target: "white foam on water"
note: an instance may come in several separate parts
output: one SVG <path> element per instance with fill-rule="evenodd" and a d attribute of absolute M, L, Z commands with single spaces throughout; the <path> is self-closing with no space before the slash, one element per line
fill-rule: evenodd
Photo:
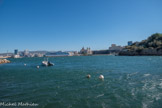
<path fill-rule="evenodd" d="M 137 83 L 134 82 L 129 82 L 129 85 L 133 85 Z"/>
<path fill-rule="evenodd" d="M 159 101 L 157 100 L 161 99 L 162 95 L 162 93 L 154 93 L 156 94 L 152 94 L 151 98 L 152 100 L 152 104 L 153 102 L 153 100 Z"/>
<path fill-rule="evenodd" d="M 142 108 L 147 108 L 147 104 L 143 102 L 142 103 Z"/>
<path fill-rule="evenodd" d="M 150 74 L 144 74 L 144 77 L 150 76 Z"/>
<path fill-rule="evenodd" d="M 97 98 L 105 95 L 103 94 L 101 94 L 99 95 L 95 97 Z"/>
<path fill-rule="evenodd" d="M 142 101 L 142 108 L 146 108 L 150 107 L 151 104 L 152 106 L 153 100 L 150 100 L 150 101 L 146 99 L 143 103 Z"/>
<path fill-rule="evenodd" d="M 147 90 L 147 83 L 148 85 L 147 81 L 146 84 L 145 82 L 142 88 L 142 90 Z"/>
<path fill-rule="evenodd" d="M 135 90 L 134 87 L 131 91 L 132 96 L 136 95 L 135 94 Z"/>
<path fill-rule="evenodd" d="M 135 73 L 131 73 L 130 76 L 136 75 L 138 72 L 133 72 Z"/>
<path fill-rule="evenodd" d="M 156 100 L 157 101 L 161 99 L 162 98 L 162 94 L 158 88 L 157 87 L 157 86 L 161 86 L 159 87 L 162 88 L 162 82 L 158 80 L 154 79 L 156 80 L 144 80 L 143 82 L 144 84 L 142 88 L 143 92 L 144 93 L 146 97 L 144 97 L 142 104 L 142 108 L 147 108 L 151 106 L 154 102 Z"/>
<path fill-rule="evenodd" d="M 159 94 L 157 94 L 155 98 L 157 102 L 160 98 L 161 100 L 162 95 L 160 92 Z"/>
<path fill-rule="evenodd" d="M 127 79 L 128 79 L 132 76 L 136 75 L 138 72 L 134 72 L 134 73 L 127 74 Z"/>
<path fill-rule="evenodd" d="M 151 87 L 149 88 L 151 91 L 156 89 L 156 85 L 158 85 L 156 83 L 152 83 Z"/>
<path fill-rule="evenodd" d="M 159 84 L 160 88 L 162 88 L 162 82 Z"/>
<path fill-rule="evenodd" d="M 102 102 L 101 106 L 102 104 L 102 108 L 106 108 L 106 106 L 104 102 Z"/>
<path fill-rule="evenodd" d="M 127 74 L 127 79 L 131 78 L 130 77 L 130 74 Z"/>

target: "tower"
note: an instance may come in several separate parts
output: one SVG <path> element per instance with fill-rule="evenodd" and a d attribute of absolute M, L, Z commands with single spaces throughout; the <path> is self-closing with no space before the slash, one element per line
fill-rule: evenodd
<path fill-rule="evenodd" d="M 15 55 L 18 55 L 18 49 L 15 49 L 14 52 Z"/>

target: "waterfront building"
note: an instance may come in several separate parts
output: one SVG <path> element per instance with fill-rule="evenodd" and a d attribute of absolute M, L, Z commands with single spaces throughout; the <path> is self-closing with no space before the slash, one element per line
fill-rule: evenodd
<path fill-rule="evenodd" d="M 74 52 L 70 51 L 72 52 L 68 52 L 69 54 L 69 56 L 74 56 Z"/>
<path fill-rule="evenodd" d="M 14 58 L 20 58 L 20 55 L 18 54 L 16 55 L 11 56 Z"/>
<path fill-rule="evenodd" d="M 132 41 L 128 41 L 128 46 L 130 46 L 134 43 Z"/>
<path fill-rule="evenodd" d="M 78 56 L 79 55 L 77 51 L 74 51 L 74 56 Z"/>
<path fill-rule="evenodd" d="M 24 57 L 28 57 L 29 56 L 29 52 L 26 48 L 26 50 L 24 50 Z"/>
<path fill-rule="evenodd" d="M 80 54 L 84 54 L 85 50 L 83 46 L 81 50 L 80 49 Z"/>
<path fill-rule="evenodd" d="M 18 55 L 18 49 L 15 49 L 14 51 L 14 55 Z"/>
<path fill-rule="evenodd" d="M 14 58 L 20 58 L 19 51 L 18 53 L 18 49 L 15 49 L 14 52 L 15 53 L 11 56 Z"/>
<path fill-rule="evenodd" d="M 32 57 L 43 57 L 45 55 L 38 53 L 32 55 L 35 55 Z"/>
<path fill-rule="evenodd" d="M 13 54 L 14 53 L 0 53 L 0 58 L 10 58 Z"/>
<path fill-rule="evenodd" d="M 91 49 L 89 48 L 91 47 L 87 48 L 86 53 L 86 54 L 91 55 L 92 53 Z"/>
<path fill-rule="evenodd" d="M 87 55 L 91 55 L 92 53 L 91 48 L 90 50 L 90 46 L 89 49 L 87 46 L 87 49 L 84 49 L 84 47 L 80 50 L 80 54 Z"/>
<path fill-rule="evenodd" d="M 35 54 L 29 53 L 28 57 L 35 57 Z"/>
<path fill-rule="evenodd" d="M 116 44 L 112 44 L 110 48 L 109 46 L 109 50 L 119 50 L 119 51 L 123 49 L 123 47 L 121 46 L 117 46 Z"/>
<path fill-rule="evenodd" d="M 51 57 L 64 56 L 70 56 L 69 52 L 65 52 L 59 51 L 57 52 L 48 52 L 44 55 L 47 57 Z"/>
<path fill-rule="evenodd" d="M 110 54 L 110 50 L 106 49 L 107 50 L 94 50 L 93 53 L 95 55 L 99 55 Z"/>

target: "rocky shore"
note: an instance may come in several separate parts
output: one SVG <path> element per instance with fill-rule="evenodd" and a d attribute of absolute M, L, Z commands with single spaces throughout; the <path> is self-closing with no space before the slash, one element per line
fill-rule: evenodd
<path fill-rule="evenodd" d="M 10 63 L 10 61 L 6 59 L 0 59 L 0 64 L 9 63 Z"/>
<path fill-rule="evenodd" d="M 122 51 L 118 54 L 121 56 L 162 56 L 162 49 L 144 49 L 140 50 L 129 51 L 131 50 L 123 51 Z"/>
<path fill-rule="evenodd" d="M 146 39 L 141 41 L 142 42 L 136 42 L 129 46 L 125 46 L 125 48 L 121 51 L 119 53 L 120 56 L 162 56 L 162 34 L 158 33 L 152 35 Z"/>

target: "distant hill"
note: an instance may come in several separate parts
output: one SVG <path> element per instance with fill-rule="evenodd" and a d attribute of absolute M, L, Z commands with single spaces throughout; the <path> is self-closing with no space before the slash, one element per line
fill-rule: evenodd
<path fill-rule="evenodd" d="M 143 40 L 140 42 L 136 42 L 134 43 L 130 46 L 125 46 L 125 48 L 118 54 L 121 55 L 131 55 L 129 56 L 136 55 L 162 55 L 162 34 L 160 33 L 156 33 L 152 35 L 145 40 Z"/>

